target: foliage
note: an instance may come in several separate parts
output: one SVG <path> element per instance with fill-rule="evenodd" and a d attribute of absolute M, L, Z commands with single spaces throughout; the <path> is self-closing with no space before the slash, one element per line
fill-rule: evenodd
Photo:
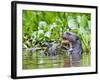
<path fill-rule="evenodd" d="M 90 53 L 90 45 L 91 39 L 90 41 L 91 37 L 90 36 L 91 32 L 90 27 L 91 29 L 91 15 L 88 13 L 80 13 L 64 12 L 54 12 L 40 11 L 24 10 L 23 11 L 22 15 L 23 29 L 23 47 L 25 48 L 29 48 L 33 47 L 38 46 L 40 47 L 42 43 L 47 42 L 61 42 L 62 38 L 62 33 L 65 32 L 73 32 L 75 33 L 80 37 L 82 44 L 83 51 L 86 53 Z"/>

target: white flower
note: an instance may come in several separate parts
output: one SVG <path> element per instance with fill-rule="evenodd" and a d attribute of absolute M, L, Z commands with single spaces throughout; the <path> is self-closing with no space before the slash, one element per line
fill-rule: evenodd
<path fill-rule="evenodd" d="M 81 16 L 77 16 L 77 21 L 79 24 L 81 20 Z"/>
<path fill-rule="evenodd" d="M 50 37 L 51 33 L 49 30 L 48 32 L 46 32 L 44 36 L 49 37 Z"/>
<path fill-rule="evenodd" d="M 56 23 L 52 23 L 54 24 L 50 24 L 50 30 L 51 30 L 57 26 Z"/>
<path fill-rule="evenodd" d="M 35 31 L 32 33 L 32 36 L 35 40 L 37 33 L 37 31 Z"/>
<path fill-rule="evenodd" d="M 68 24 L 69 28 L 74 29 L 78 28 L 78 24 L 76 23 L 75 19 L 70 16 L 68 16 Z"/>
<path fill-rule="evenodd" d="M 48 25 L 47 24 L 45 21 L 40 21 L 39 24 L 39 28 L 41 28 Z"/>
<path fill-rule="evenodd" d="M 83 33 L 85 32 L 84 28 L 80 26 L 79 30 L 82 34 Z"/>

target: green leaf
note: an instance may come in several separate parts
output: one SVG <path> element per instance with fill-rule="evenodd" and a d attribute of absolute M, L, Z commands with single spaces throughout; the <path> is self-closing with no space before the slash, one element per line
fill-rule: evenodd
<path fill-rule="evenodd" d="M 84 27 L 86 29 L 87 26 L 88 28 L 88 19 L 86 15 L 84 15 L 81 17 L 80 26 L 80 27 Z"/>

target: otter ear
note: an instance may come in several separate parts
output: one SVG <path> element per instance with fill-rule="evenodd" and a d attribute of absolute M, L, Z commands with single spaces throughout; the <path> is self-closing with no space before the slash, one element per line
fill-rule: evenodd
<path fill-rule="evenodd" d="M 73 39 L 74 43 L 75 42 L 79 40 L 81 39 L 79 37 L 75 35 Z"/>
<path fill-rule="evenodd" d="M 66 32 L 66 34 L 70 36 L 71 35 L 73 34 L 70 32 Z"/>
<path fill-rule="evenodd" d="M 75 42 L 75 41 L 79 39 L 77 35 L 76 34 L 71 32 L 67 32 L 67 33 L 70 37 L 71 41 Z"/>
<path fill-rule="evenodd" d="M 76 40 L 79 40 L 79 38 L 80 37 L 76 36 Z"/>
<path fill-rule="evenodd" d="M 75 41 L 79 40 L 79 37 L 77 35 L 73 35 L 73 41 Z"/>

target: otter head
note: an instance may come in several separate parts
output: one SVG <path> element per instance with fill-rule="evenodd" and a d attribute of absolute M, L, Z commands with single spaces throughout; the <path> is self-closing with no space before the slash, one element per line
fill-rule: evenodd
<path fill-rule="evenodd" d="M 66 42 L 75 42 L 77 39 L 78 38 L 74 33 L 70 32 L 64 32 L 62 36 L 63 40 L 66 40 Z"/>

